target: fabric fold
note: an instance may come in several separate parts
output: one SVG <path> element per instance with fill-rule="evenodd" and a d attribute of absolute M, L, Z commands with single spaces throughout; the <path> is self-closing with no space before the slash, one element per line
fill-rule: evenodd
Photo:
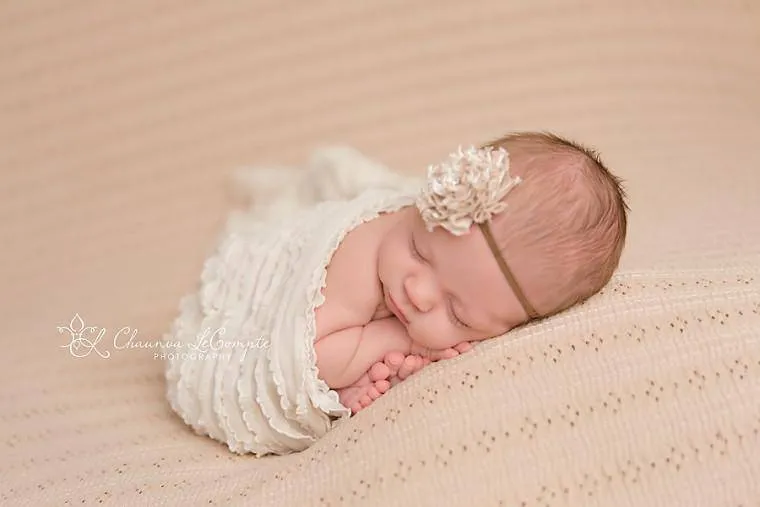
<path fill-rule="evenodd" d="M 380 215 L 413 204 L 417 180 L 405 179 L 349 149 L 332 150 L 316 155 L 310 168 L 290 171 L 291 178 L 267 179 L 268 169 L 249 169 L 245 182 L 281 181 L 291 183 L 287 188 L 264 187 L 267 194 L 280 191 L 281 199 L 260 199 L 255 185 L 250 187 L 252 203 L 250 210 L 233 214 L 213 253 L 204 263 L 197 292 L 183 298 L 178 318 L 163 339 L 181 343 L 184 347 L 168 357 L 166 368 L 167 393 L 172 409 L 198 433 L 225 443 L 233 453 L 282 454 L 304 450 L 351 413 L 340 403 L 338 395 L 319 378 L 314 347 L 316 336 L 315 308 L 322 304 L 327 265 L 348 231 Z"/>

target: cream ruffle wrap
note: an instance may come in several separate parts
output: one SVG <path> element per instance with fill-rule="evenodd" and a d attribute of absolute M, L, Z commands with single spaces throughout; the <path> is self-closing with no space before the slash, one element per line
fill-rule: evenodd
<path fill-rule="evenodd" d="M 316 334 L 315 310 L 324 300 L 321 290 L 325 284 L 327 264 L 345 235 L 356 226 L 379 215 L 413 203 L 417 180 L 407 180 L 372 162 L 347 147 L 319 150 L 306 169 L 248 169 L 238 174 L 237 188 L 245 191 L 254 203 L 250 210 L 233 214 L 214 253 L 204 263 L 198 291 L 181 299 L 179 315 L 163 339 L 172 350 L 167 359 L 166 374 L 169 404 L 192 429 L 226 444 L 235 453 L 284 454 L 305 449 L 351 412 L 318 376 L 314 345 Z"/>

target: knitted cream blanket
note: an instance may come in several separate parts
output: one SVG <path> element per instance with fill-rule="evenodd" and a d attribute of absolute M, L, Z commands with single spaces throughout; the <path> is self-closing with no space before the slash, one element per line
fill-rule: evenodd
<path fill-rule="evenodd" d="M 250 193 L 255 205 L 249 211 L 233 215 L 215 252 L 204 264 L 198 291 L 185 297 L 180 304 L 180 314 L 164 339 L 175 352 L 169 355 L 166 372 L 170 405 L 192 429 L 227 444 L 232 451 L 259 455 L 288 453 L 305 449 L 332 428 L 337 421 L 351 414 L 339 401 L 337 394 L 318 378 L 315 355 L 315 309 L 323 302 L 327 263 L 348 231 L 383 212 L 393 211 L 413 202 L 414 193 L 404 190 L 405 180 L 346 149 L 321 150 L 306 170 L 251 169 L 240 174 L 238 180 Z"/>

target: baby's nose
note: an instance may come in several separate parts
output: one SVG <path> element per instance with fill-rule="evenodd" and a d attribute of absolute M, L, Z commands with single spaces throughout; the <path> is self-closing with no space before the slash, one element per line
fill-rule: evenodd
<path fill-rule="evenodd" d="M 410 302 L 418 312 L 425 313 L 433 309 L 436 303 L 437 297 L 437 290 L 434 283 L 428 280 L 425 280 L 420 277 L 409 277 L 405 282 L 405 289 Z"/>

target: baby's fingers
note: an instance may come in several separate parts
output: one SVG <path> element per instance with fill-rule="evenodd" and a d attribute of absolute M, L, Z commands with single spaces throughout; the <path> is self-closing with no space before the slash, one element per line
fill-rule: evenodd
<path fill-rule="evenodd" d="M 450 359 L 459 355 L 459 353 L 456 349 L 452 348 L 446 348 L 448 349 L 436 350 L 431 350 L 428 356 L 432 361 L 436 361 L 446 359 Z"/>
<path fill-rule="evenodd" d="M 461 342 L 453 347 L 441 350 L 431 350 L 427 357 L 429 357 L 432 361 L 436 361 L 444 359 L 450 359 L 459 355 L 467 352 L 471 350 L 474 346 L 469 342 Z"/>
<path fill-rule="evenodd" d="M 408 355 L 405 359 L 398 372 L 398 377 L 402 380 L 404 380 L 421 369 L 423 366 L 423 358 L 420 356 L 412 355 Z"/>
<path fill-rule="evenodd" d="M 454 346 L 454 349 L 460 353 L 464 353 L 469 351 L 472 350 L 473 346 L 471 342 L 462 342 Z"/>

